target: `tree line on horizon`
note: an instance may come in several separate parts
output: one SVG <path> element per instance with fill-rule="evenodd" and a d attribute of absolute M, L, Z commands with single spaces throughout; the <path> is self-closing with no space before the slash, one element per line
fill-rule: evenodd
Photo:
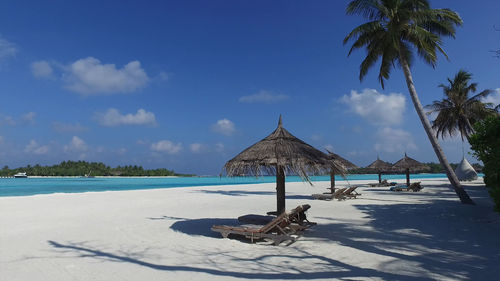
<path fill-rule="evenodd" d="M 17 173 L 24 172 L 29 176 L 83 176 L 87 175 L 94 176 L 191 176 L 193 175 L 180 174 L 173 172 L 175 171 L 163 168 L 153 169 L 145 169 L 141 166 L 134 165 L 118 166 L 113 168 L 100 162 L 72 161 L 64 161 L 58 164 L 50 166 L 42 166 L 38 164 L 33 166 L 29 165 L 22 167 L 11 169 L 7 166 L 4 166 L 0 171 L 0 176 L 5 177 L 13 176 Z"/>
<path fill-rule="evenodd" d="M 38 164 L 33 166 L 29 165 L 22 167 L 11 169 L 7 166 L 4 166 L 0 171 L 0 177 L 13 177 L 16 173 L 25 172 L 29 176 L 83 176 L 87 175 L 94 176 L 175 176 L 195 176 L 195 174 L 179 174 L 165 168 L 151 169 L 145 169 L 141 166 L 134 165 L 118 166 L 113 168 L 100 162 L 72 161 L 64 161 L 59 164 L 48 166 L 42 166 Z M 444 168 L 441 164 L 432 162 L 423 163 L 431 168 L 427 173 L 444 173 Z M 370 174 L 374 171 L 364 168 L 355 169 L 349 170 L 349 174 Z M 472 164 L 472 165 L 476 171 L 480 172 L 483 168 L 483 166 L 477 163 Z M 459 164 L 451 163 L 452 168 L 455 169 Z"/>

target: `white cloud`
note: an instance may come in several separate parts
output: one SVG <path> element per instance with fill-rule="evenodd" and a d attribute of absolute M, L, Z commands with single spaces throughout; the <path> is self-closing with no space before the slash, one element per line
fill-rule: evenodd
<path fill-rule="evenodd" d="M 21 121 L 24 123 L 34 124 L 35 120 L 36 114 L 35 112 L 29 112 L 27 113 L 22 115 L 21 117 Z"/>
<path fill-rule="evenodd" d="M 176 144 L 168 140 L 162 140 L 151 144 L 151 150 L 157 152 L 161 152 L 169 154 L 175 154 L 179 153 L 182 149 L 182 145 L 183 144 L 179 143 Z"/>
<path fill-rule="evenodd" d="M 43 60 L 41 61 L 37 61 L 32 63 L 31 66 L 31 70 L 33 74 L 36 78 L 47 78 L 51 77 L 53 73 L 53 69 L 49 63 L 49 62 Z"/>
<path fill-rule="evenodd" d="M 322 136 L 317 134 L 313 134 L 310 138 L 312 139 L 310 140 L 316 141 L 320 141 L 324 138 Z"/>
<path fill-rule="evenodd" d="M 495 92 L 493 92 L 485 98 L 484 97 L 481 101 L 485 103 L 491 103 L 495 106 L 498 106 L 496 105 L 500 104 L 500 88 L 498 88 L 493 91 Z"/>
<path fill-rule="evenodd" d="M 388 95 L 382 94 L 373 89 L 366 89 L 359 93 L 353 89 L 349 95 L 345 95 L 339 100 L 343 103 L 348 105 L 351 111 L 359 115 L 371 123 L 377 125 L 391 125 L 400 124 L 403 120 L 403 113 L 405 109 L 405 96 L 399 93 L 392 93 Z"/>
<path fill-rule="evenodd" d="M 325 150 L 332 152 L 334 151 L 334 149 L 333 145 L 329 144 L 327 144 L 323 146 Z"/>
<path fill-rule="evenodd" d="M 150 79 L 142 67 L 139 61 L 131 61 L 120 69 L 116 68 L 115 64 L 104 64 L 98 59 L 92 57 L 88 57 L 76 61 L 68 66 L 64 67 L 63 80 L 67 89 L 83 95 L 111 94 L 118 93 L 127 93 L 136 91 L 146 86 Z"/>
<path fill-rule="evenodd" d="M 225 147 L 224 144 L 219 142 L 220 143 L 216 143 L 215 145 L 215 149 L 217 152 L 221 152 L 224 151 Z"/>
<path fill-rule="evenodd" d="M 6 125 L 15 126 L 16 124 L 15 119 L 10 116 L 3 116 L 1 122 L 2 125 Z"/>
<path fill-rule="evenodd" d="M 156 124 L 155 114 L 147 111 L 143 109 L 138 109 L 137 113 L 133 114 L 121 114 L 118 110 L 113 108 L 109 108 L 105 113 L 96 113 L 95 118 L 100 125 L 110 127 L 124 125 L 146 125 L 155 126 Z"/>
<path fill-rule="evenodd" d="M 22 115 L 18 118 L 15 118 L 11 116 L 0 116 L 0 125 L 18 126 L 23 125 L 33 125 L 35 122 L 36 113 L 34 112 L 29 112 Z"/>
<path fill-rule="evenodd" d="M 290 97 L 289 96 L 282 94 L 277 94 L 271 91 L 262 90 L 257 93 L 253 94 L 254 95 L 243 96 L 239 98 L 239 102 L 246 103 L 268 103 L 266 104 L 274 103 L 286 100 Z"/>
<path fill-rule="evenodd" d="M 212 126 L 212 130 L 215 132 L 228 136 L 234 134 L 235 130 L 235 126 L 233 122 L 229 120 L 224 118 L 225 119 L 218 120 L 217 123 Z"/>
<path fill-rule="evenodd" d="M 43 146 L 39 145 L 35 140 L 31 140 L 29 144 L 25 147 L 24 151 L 27 153 L 32 153 L 38 155 L 42 155 L 48 153 L 49 149 L 49 148 L 47 145 Z"/>
<path fill-rule="evenodd" d="M 414 141 L 414 139 L 410 133 L 406 131 L 398 129 L 394 129 L 389 127 L 384 127 L 379 129 L 375 135 L 376 142 L 374 146 L 375 150 L 380 152 L 397 153 L 403 153 L 407 151 L 413 150 L 417 150 L 417 146 Z"/>
<path fill-rule="evenodd" d="M 89 148 L 88 147 L 84 140 L 76 136 L 73 136 L 72 139 L 69 144 L 64 146 L 63 148 L 65 153 L 76 152 L 83 152 L 87 150 Z"/>
<path fill-rule="evenodd" d="M 125 148 L 121 148 L 119 149 L 115 152 L 119 155 L 124 155 L 126 154 L 128 150 Z"/>
<path fill-rule="evenodd" d="M 57 132 L 62 133 L 76 133 L 83 132 L 88 130 L 89 129 L 83 126 L 78 123 L 73 124 L 60 122 L 53 122 L 52 125 L 52 129 Z"/>
<path fill-rule="evenodd" d="M 192 143 L 191 145 L 190 143 L 190 148 L 191 152 L 196 153 L 200 153 L 207 150 L 207 149 L 206 145 L 199 143 Z"/>
<path fill-rule="evenodd" d="M 169 75 L 166 72 L 162 71 L 155 77 L 161 81 L 167 81 L 169 79 Z"/>
<path fill-rule="evenodd" d="M 9 41 L 5 39 L 0 37 L 0 60 L 15 56 L 18 51 L 18 50 L 15 45 Z"/>

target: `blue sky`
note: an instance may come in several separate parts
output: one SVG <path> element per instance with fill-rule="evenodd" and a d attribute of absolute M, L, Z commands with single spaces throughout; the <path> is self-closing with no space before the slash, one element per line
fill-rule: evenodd
<path fill-rule="evenodd" d="M 386 161 L 397 161 L 406 152 L 419 161 L 437 161 L 410 101 L 402 72 L 394 70 L 383 91 L 378 83 L 375 67 L 361 83 L 358 77 L 363 50 L 347 57 L 349 46 L 342 46 L 343 37 L 365 19 L 345 15 L 345 1 L 180 1 L 38 1 L 6 1 L 0 4 L 0 153 L 1 165 L 16 167 L 29 164 L 54 164 L 64 160 L 102 161 L 109 165 L 137 164 L 149 168 L 163 167 L 186 173 L 218 174 L 224 163 L 245 148 L 266 136 L 276 128 L 279 114 L 283 115 L 284 126 L 293 134 L 319 149 L 328 148 L 361 166 L 367 165 L 379 155 Z M 480 89 L 496 89 L 491 101 L 500 102 L 499 61 L 490 51 L 500 48 L 500 22 L 498 18 L 499 2 L 491 0 L 479 4 L 469 1 L 430 1 L 434 8 L 447 7 L 459 12 L 465 23 L 458 29 L 456 40 L 446 39 L 443 45 L 451 60 L 440 57 L 436 70 L 418 61 L 412 69 L 418 93 L 424 106 L 443 96 L 438 86 L 462 68 L 472 72 Z M 461 140 L 452 139 L 441 143 L 449 160 L 457 163 L 462 156 Z"/>

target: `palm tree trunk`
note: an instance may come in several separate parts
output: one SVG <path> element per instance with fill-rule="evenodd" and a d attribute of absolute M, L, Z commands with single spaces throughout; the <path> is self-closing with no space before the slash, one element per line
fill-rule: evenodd
<path fill-rule="evenodd" d="M 432 131 L 431 126 L 429 121 L 425 115 L 424 111 L 419 99 L 414 85 L 413 80 L 408 62 L 404 58 L 404 56 L 400 53 L 399 59 L 405 75 L 407 86 L 415 108 L 420 119 L 423 125 L 425 131 L 438 158 L 441 164 L 445 169 L 445 171 L 449 180 L 461 202 L 464 204 L 475 204 L 472 200 L 468 195 L 461 185 L 458 179 L 447 160 L 435 136 Z"/>

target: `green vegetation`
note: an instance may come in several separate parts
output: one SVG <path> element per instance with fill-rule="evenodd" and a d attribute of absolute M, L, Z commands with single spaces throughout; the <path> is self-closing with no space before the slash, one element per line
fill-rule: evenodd
<path fill-rule="evenodd" d="M 474 153 L 484 164 L 484 181 L 489 190 L 490 195 L 495 203 L 495 210 L 500 212 L 500 132 L 500 115 L 499 115 L 489 117 L 482 121 L 474 124 L 475 133 L 470 138 L 471 148 L 476 152 Z"/>
<path fill-rule="evenodd" d="M 470 136 L 474 131 L 472 124 L 484 119 L 488 116 L 497 114 L 493 104 L 483 103 L 481 100 L 493 92 L 492 90 L 485 90 L 475 95 L 469 96 L 476 92 L 477 83 L 470 83 L 472 78 L 472 74 L 464 70 L 460 70 L 453 79 L 448 78 L 448 85 L 443 84 L 439 85 L 443 90 L 444 98 L 438 101 L 434 101 L 431 105 L 427 105 L 426 108 L 431 110 L 426 114 L 438 113 L 437 117 L 432 123 L 432 127 L 436 132 L 436 137 L 444 138 L 447 134 L 451 137 L 457 134 L 460 134 L 463 142 L 465 136 L 468 141 Z"/>
<path fill-rule="evenodd" d="M 102 163 L 81 161 L 64 161 L 59 164 L 51 166 L 41 166 L 39 165 L 22 167 L 10 170 L 8 166 L 4 166 L 2 170 L 0 170 L 0 176 L 6 177 L 7 176 L 12 176 L 19 172 L 25 172 L 30 176 L 83 176 L 89 174 L 92 176 L 193 176 L 189 175 L 178 174 L 171 170 L 161 168 L 157 169 L 147 170 L 140 166 L 119 166 L 115 168 L 112 168 Z"/>
<path fill-rule="evenodd" d="M 378 79 L 384 89 L 384 81 L 389 79 L 392 69 L 398 67 L 402 69 L 413 104 L 434 150 L 461 202 L 465 204 L 475 204 L 463 188 L 447 160 L 435 136 L 430 123 L 426 117 L 414 84 L 411 69 L 415 53 L 426 63 L 435 68 L 439 52 L 447 57 L 442 47 L 444 37 L 455 37 L 455 27 L 462 25 L 462 20 L 457 13 L 449 9 L 432 9 L 428 0 L 354 0 L 349 3 L 346 10 L 348 15 L 359 15 L 365 18 L 366 22 L 353 29 L 344 39 L 344 44 L 350 41 L 354 41 L 348 55 L 356 50 L 364 48 L 367 54 L 360 66 L 359 77 L 361 81 L 373 66 L 380 60 Z"/>

